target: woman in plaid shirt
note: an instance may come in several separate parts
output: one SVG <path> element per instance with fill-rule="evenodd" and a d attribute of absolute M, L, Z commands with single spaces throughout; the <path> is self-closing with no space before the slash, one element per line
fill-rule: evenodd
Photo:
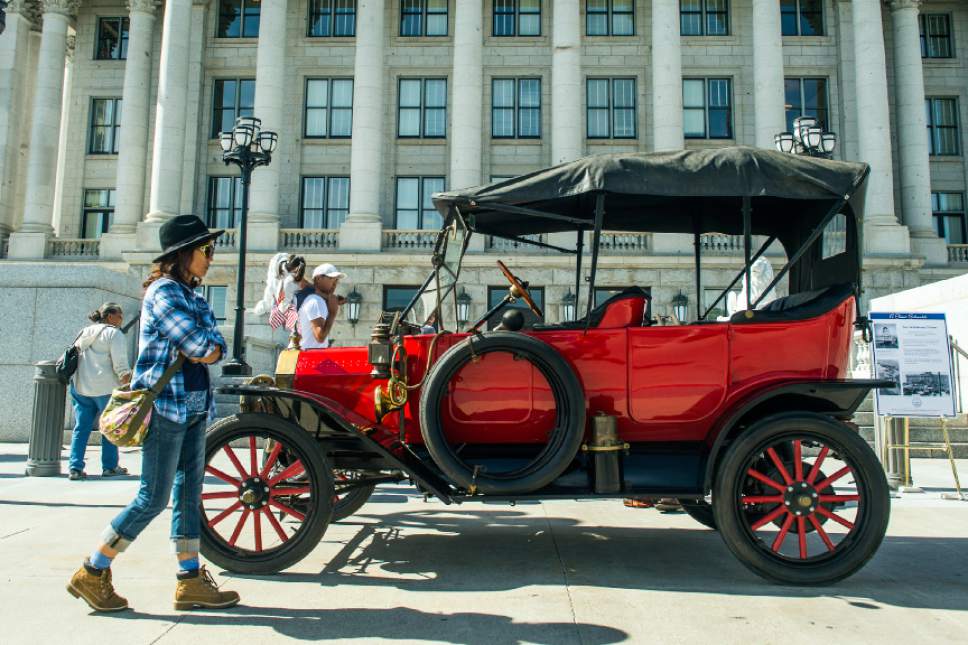
<path fill-rule="evenodd" d="M 118 611 L 128 607 L 127 601 L 115 593 L 111 580 L 111 563 L 166 506 L 170 497 L 173 501 L 171 538 L 178 561 L 175 609 L 231 607 L 240 601 L 237 593 L 219 591 L 210 573 L 199 565 L 200 505 L 205 463 L 205 427 L 214 410 L 214 400 L 207 366 L 220 360 L 228 350 L 207 302 L 194 291 L 206 274 L 214 256 L 214 240 L 224 231 L 210 231 L 196 215 L 182 215 L 169 220 L 160 229 L 162 252 L 145 284 L 138 355 L 131 386 L 133 390 L 152 387 L 180 353 L 187 359 L 157 397 L 143 448 L 141 483 L 137 497 L 110 522 L 93 554 L 72 577 L 67 591 L 85 600 L 96 611 Z"/>

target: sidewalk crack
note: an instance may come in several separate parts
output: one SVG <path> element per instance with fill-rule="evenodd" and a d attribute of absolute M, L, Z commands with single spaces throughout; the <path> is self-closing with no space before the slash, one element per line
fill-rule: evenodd
<path fill-rule="evenodd" d="M 572 620 L 579 643 L 583 644 L 583 640 L 581 630 L 577 620 L 574 600 L 571 593 L 570 582 L 568 576 L 568 571 L 563 559 L 545 504 L 541 503 L 541 507 L 544 514 L 548 529 L 562 573 L 562 577 L 569 604 Z"/>

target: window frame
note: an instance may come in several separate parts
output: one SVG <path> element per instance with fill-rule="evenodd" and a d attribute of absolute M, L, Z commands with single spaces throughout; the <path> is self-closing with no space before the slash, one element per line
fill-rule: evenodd
<path fill-rule="evenodd" d="M 237 229 L 238 225 L 238 221 L 241 217 L 241 202 L 235 198 L 241 193 L 241 177 L 238 175 L 207 175 L 208 180 L 206 210 L 206 221 L 209 228 L 216 228 Z M 218 184 L 220 179 L 233 179 L 230 200 L 230 205 L 228 210 L 232 215 L 232 226 L 224 226 L 218 223 L 217 218 L 218 213 L 227 209 L 215 208 L 215 198 Z"/>
<path fill-rule="evenodd" d="M 683 77 L 683 121 L 685 125 L 685 111 L 701 109 L 696 106 L 686 106 L 684 92 L 686 81 L 703 81 L 703 100 L 704 132 L 703 136 L 689 135 L 683 127 L 683 134 L 685 140 L 735 140 L 734 113 L 734 90 L 732 77 Z M 725 108 L 720 107 L 712 108 L 710 104 L 710 85 L 711 81 L 725 81 L 728 85 L 728 104 L 725 109 L 728 115 L 727 122 L 729 133 L 725 136 L 711 136 L 710 131 L 710 120 L 709 115 L 711 110 L 721 111 Z"/>
<path fill-rule="evenodd" d="M 218 0 L 217 11 L 214 22 L 215 24 L 215 38 L 220 39 L 257 39 L 261 30 L 261 0 Z M 223 2 L 232 2 L 237 1 L 239 4 L 240 15 L 239 35 L 222 35 L 221 30 L 222 15 L 223 15 L 222 7 Z M 246 11 L 247 5 L 251 6 L 254 5 L 259 8 L 258 17 L 258 26 L 254 35 L 246 35 L 246 31 L 245 27 L 247 18 L 251 15 Z"/>
<path fill-rule="evenodd" d="M 227 324 L 228 304 L 228 285 L 206 285 L 199 285 L 194 288 L 195 293 L 201 296 L 207 302 L 217 324 L 217 326 Z M 217 289 L 223 290 L 223 316 L 218 316 L 216 309 L 212 304 L 211 293 Z"/>
<path fill-rule="evenodd" d="M 528 291 L 541 311 L 545 313 L 547 312 L 545 305 L 546 285 L 537 286 L 529 285 Z M 506 294 L 508 291 L 508 285 L 488 285 L 486 289 L 486 311 L 490 311 L 496 305 L 491 305 L 492 294 Z M 516 302 L 508 304 L 501 312 L 502 314 L 512 308 L 530 312 L 530 308 L 524 303 L 523 299 L 518 299 Z M 488 330 L 492 329 L 500 323 L 500 318 L 495 315 L 485 321 Z M 545 316 L 539 317 L 535 316 L 538 323 L 544 323 Z M 530 315 L 535 315 L 532 311 Z"/>
<path fill-rule="evenodd" d="M 400 308 L 395 308 L 391 309 L 387 308 L 387 297 L 390 290 L 412 290 L 413 294 L 407 304 L 413 300 L 413 296 L 419 293 L 420 285 L 412 285 L 391 284 L 387 285 L 383 285 L 381 299 L 381 312 L 392 312 L 403 311 L 406 305 Z"/>
<path fill-rule="evenodd" d="M 304 85 L 303 116 L 303 138 L 313 140 L 338 139 L 350 139 L 352 135 L 354 90 L 354 77 L 306 77 Z M 349 106 L 332 106 L 333 86 L 336 81 L 349 81 L 351 86 Z M 326 110 L 326 134 L 322 135 L 314 134 L 309 134 L 308 129 L 309 121 L 308 117 L 310 110 Z M 326 94 L 326 106 L 309 106 L 309 92 L 310 82 L 326 82 L 327 87 Z M 349 134 L 333 135 L 333 110 L 348 111 L 350 116 L 349 123 Z"/>
<path fill-rule="evenodd" d="M 400 15 L 398 36 L 402 38 L 445 38 L 449 36 L 449 23 L 450 15 L 449 0 L 446 1 L 444 11 L 430 11 L 428 0 L 419 0 L 420 7 L 418 12 L 409 11 L 405 11 L 405 0 L 401 0 L 400 5 Z M 444 32 L 439 34 L 427 34 L 427 19 L 429 15 L 444 15 Z M 419 33 L 415 34 L 408 34 L 404 33 L 404 15 L 419 15 Z"/>
<path fill-rule="evenodd" d="M 929 157 L 961 157 L 959 101 L 957 96 L 925 96 L 928 135 Z M 934 123 L 935 105 L 942 101 L 949 101 L 953 103 L 954 125 L 938 125 Z M 953 130 L 955 134 L 953 138 L 955 147 L 953 152 L 938 152 L 940 138 L 935 139 L 939 130 Z"/>
<path fill-rule="evenodd" d="M 79 237 L 83 239 L 99 239 L 103 234 L 108 233 L 113 222 L 113 218 L 116 208 L 116 188 L 85 188 L 83 191 L 82 200 L 81 227 Z M 108 204 L 95 206 L 87 206 L 87 193 L 100 192 L 103 191 L 108 191 Z M 89 216 L 102 216 L 100 230 L 96 236 L 90 238 L 86 235 Z"/>
<path fill-rule="evenodd" d="M 818 11 L 808 11 L 807 14 L 819 14 L 820 18 L 820 33 L 812 34 L 803 34 L 803 13 L 802 4 L 804 0 L 788 0 L 795 3 L 795 9 L 792 13 L 795 15 L 796 33 L 783 33 L 783 14 L 791 12 L 784 12 L 782 3 L 780 8 L 781 12 L 781 37 L 823 37 L 827 35 L 826 17 L 824 9 L 824 0 L 817 0 L 819 9 Z"/>
<path fill-rule="evenodd" d="M 87 155 L 112 156 L 119 154 L 119 140 L 121 121 L 122 97 L 91 97 L 90 104 L 90 114 L 88 124 L 88 136 Z M 111 102 L 111 122 L 106 124 L 98 124 L 94 122 L 97 113 L 96 104 L 103 101 Z M 95 128 L 105 129 L 110 133 L 108 150 L 94 150 Z"/>
<path fill-rule="evenodd" d="M 523 139 L 538 140 L 542 139 L 542 77 L 512 77 L 496 76 L 491 78 L 491 138 L 505 140 Z M 495 135 L 495 114 L 497 110 L 510 110 L 513 115 L 513 133 L 509 135 Z M 495 105 L 495 87 L 498 82 L 511 82 L 513 86 L 513 103 L 511 107 Z M 521 93 L 522 81 L 537 82 L 538 86 L 537 96 L 539 101 L 536 107 L 529 106 L 521 107 Z M 537 111 L 537 134 L 521 134 L 521 118 L 524 111 Z"/>
<path fill-rule="evenodd" d="M 798 116 L 804 116 L 805 109 L 805 81 L 822 81 L 824 85 L 824 93 L 826 100 L 826 105 L 821 108 L 815 108 L 818 113 L 817 118 L 821 126 L 827 131 L 833 131 L 832 125 L 830 121 L 831 112 L 830 107 L 830 85 L 829 78 L 817 76 L 796 76 L 786 77 L 785 75 L 784 80 L 785 85 L 789 81 L 797 81 L 799 85 L 799 106 L 792 106 L 788 109 L 785 109 L 785 114 L 796 108 L 799 112 Z M 787 127 L 788 131 L 792 131 L 792 124 L 787 122 Z M 819 114 L 822 110 L 825 118 L 820 118 Z M 784 94 L 786 94 L 786 85 L 784 87 Z"/>
<path fill-rule="evenodd" d="M 216 106 L 217 88 L 219 83 L 232 82 L 236 83 L 234 104 L 233 107 L 234 113 L 233 124 L 241 116 L 250 116 L 254 113 L 255 99 L 255 90 L 256 78 L 251 78 L 239 77 L 237 78 L 214 78 L 212 82 L 212 93 L 211 126 L 210 139 L 214 140 L 218 139 L 220 130 L 216 130 L 216 111 L 219 115 L 219 123 L 221 123 L 222 112 L 228 109 L 220 106 Z M 248 115 L 241 114 L 243 108 L 240 107 L 243 83 L 246 82 L 252 83 L 253 93 L 252 91 L 253 103 L 251 108 L 244 108 L 250 112 Z"/>
<path fill-rule="evenodd" d="M 726 4 L 726 11 L 713 11 L 708 9 L 708 4 L 709 0 L 699 0 L 701 4 L 699 11 L 685 11 L 680 0 L 680 36 L 687 37 L 727 37 L 732 35 L 731 30 L 732 25 L 730 17 L 731 7 L 729 0 L 725 0 Z M 722 33 L 709 33 L 709 15 L 724 15 L 725 19 L 725 31 Z M 686 33 L 683 18 L 684 15 L 697 15 L 701 18 L 699 24 L 700 28 L 699 33 Z"/>
<path fill-rule="evenodd" d="M 616 11 L 614 8 L 614 0 L 604 0 L 608 3 L 604 11 L 597 10 L 592 11 L 587 0 L 585 1 L 585 36 L 594 38 L 607 37 L 633 37 L 637 35 L 637 28 L 635 16 L 635 4 L 634 0 L 630 0 L 629 6 L 632 8 L 628 11 Z M 615 16 L 631 16 L 631 33 L 615 33 Z M 602 14 L 606 17 L 605 21 L 606 33 L 592 33 L 591 28 L 591 16 L 601 16 Z"/>
<path fill-rule="evenodd" d="M 950 245 L 957 244 L 959 245 L 968 244 L 968 222 L 966 222 L 965 193 L 960 191 L 932 191 L 931 196 L 932 216 L 938 236 Z M 942 210 L 940 206 L 940 195 L 956 195 L 961 198 L 962 206 L 960 210 Z M 953 242 L 949 241 L 947 233 L 949 218 L 958 218 L 960 221 L 962 242 Z"/>
<path fill-rule="evenodd" d="M 424 200 L 426 180 L 440 180 L 442 189 L 446 188 L 446 177 L 442 175 L 399 175 L 394 177 L 394 193 L 393 230 L 437 230 L 438 224 L 431 228 L 424 226 L 424 214 L 433 213 L 439 217 L 439 213 L 432 207 L 424 208 Z M 416 209 L 407 208 L 406 211 L 416 211 L 417 219 L 417 228 L 402 229 L 399 225 L 400 203 L 400 180 L 407 180 L 414 179 L 418 180 L 417 189 L 417 202 Z"/>
<path fill-rule="evenodd" d="M 397 86 L 397 130 L 396 135 L 398 139 L 447 139 L 448 81 L 448 77 L 415 77 L 399 76 Z M 441 81 L 444 85 L 444 101 L 442 107 L 438 106 L 428 107 L 426 101 L 427 81 Z M 419 134 L 401 134 L 401 116 L 404 109 L 410 110 L 417 109 L 419 113 Z M 405 106 L 401 105 L 403 82 L 420 81 L 419 106 Z M 443 134 L 426 135 L 426 116 L 428 110 L 443 110 Z"/>
<path fill-rule="evenodd" d="M 127 48 L 129 40 L 130 28 L 130 18 L 127 16 L 98 16 L 97 20 L 93 54 L 92 59 L 105 61 L 110 60 L 127 60 Z M 109 21 L 116 21 L 118 26 L 118 56 L 99 56 L 102 37 L 102 24 Z"/>
<path fill-rule="evenodd" d="M 307 230 L 316 230 L 306 226 L 306 216 L 307 208 L 305 203 L 306 187 L 306 180 L 322 180 L 323 190 L 322 208 L 313 208 L 308 210 L 321 213 L 322 219 L 326 226 L 321 227 L 321 230 L 337 230 L 348 216 L 350 207 L 350 185 L 351 180 L 349 175 L 302 175 L 300 179 L 299 220 L 299 228 Z M 346 180 L 346 200 L 345 207 L 334 208 L 331 204 L 332 184 L 338 180 Z M 332 226 L 331 217 L 334 211 L 342 212 L 342 219 Z"/>
<path fill-rule="evenodd" d="M 918 18 L 921 49 L 921 55 L 922 59 L 935 60 L 949 60 L 956 57 L 955 46 L 952 27 L 952 17 L 950 13 L 942 12 L 935 12 L 931 13 L 919 13 Z M 944 18 L 947 34 L 940 36 L 928 34 L 928 18 L 940 18 Z M 931 49 L 931 38 L 946 38 L 948 51 L 947 55 L 942 55 L 932 54 Z"/>
<path fill-rule="evenodd" d="M 638 120 L 638 85 L 636 76 L 587 76 L 585 86 L 586 139 L 599 140 L 637 140 L 639 135 Z M 630 81 L 632 85 L 632 106 L 615 107 L 615 81 Z M 591 122 L 590 115 L 591 110 L 605 110 L 608 115 L 607 123 L 608 131 L 607 136 L 591 135 L 590 126 Z M 590 85 L 593 82 L 607 81 L 607 103 L 606 107 L 598 106 L 593 107 L 589 105 Z M 618 110 L 626 111 L 631 110 L 633 130 L 632 135 L 615 136 L 615 115 Z"/>
<path fill-rule="evenodd" d="M 352 12 L 340 14 L 337 10 L 337 2 L 340 0 L 307 0 L 307 15 L 306 38 L 355 38 L 356 33 L 358 6 L 357 0 L 350 0 L 352 4 Z M 336 34 L 337 17 L 341 15 L 352 15 L 352 26 L 351 33 L 347 34 Z M 321 16 L 328 15 L 331 33 L 327 34 L 323 34 L 313 33 L 315 22 L 314 17 Z M 328 1 L 329 3 L 329 10 L 318 11 L 314 12 L 314 3 L 316 6 Z"/>
<path fill-rule="evenodd" d="M 498 12 L 497 4 L 497 0 L 492 0 L 492 19 L 491 23 L 492 29 L 491 36 L 495 38 L 511 38 L 515 37 L 532 38 L 540 38 L 543 34 L 542 24 L 543 10 L 541 0 L 538 0 L 537 7 L 537 11 L 521 11 L 521 0 L 506 0 L 513 3 L 512 11 L 504 11 Z M 537 16 L 537 33 L 521 34 L 521 17 L 524 16 Z M 512 33 L 498 33 L 498 16 L 508 16 L 512 16 L 511 25 L 513 26 Z"/>

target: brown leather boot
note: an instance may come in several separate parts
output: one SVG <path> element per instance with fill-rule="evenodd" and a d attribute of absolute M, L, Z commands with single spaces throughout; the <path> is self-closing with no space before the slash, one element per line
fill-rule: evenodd
<path fill-rule="evenodd" d="M 175 610 L 189 610 L 197 607 L 206 608 L 226 608 L 234 606 L 239 603 L 240 597 L 238 593 L 233 591 L 220 591 L 214 579 L 203 565 L 199 570 L 177 574 L 178 581 L 176 588 L 174 606 Z"/>
<path fill-rule="evenodd" d="M 128 601 L 116 593 L 112 583 L 112 574 L 110 569 L 99 570 L 85 561 L 82 567 L 74 573 L 67 587 L 68 592 L 76 598 L 82 598 L 93 609 L 97 611 L 108 612 L 120 611 L 128 608 Z"/>

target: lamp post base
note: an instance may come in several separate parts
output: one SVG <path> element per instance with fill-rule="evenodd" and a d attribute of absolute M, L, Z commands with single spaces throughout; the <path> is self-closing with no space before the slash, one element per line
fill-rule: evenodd
<path fill-rule="evenodd" d="M 251 366 L 240 359 L 232 359 L 223 364 L 222 369 L 222 376 L 238 377 L 245 376 L 251 376 L 252 372 Z"/>

